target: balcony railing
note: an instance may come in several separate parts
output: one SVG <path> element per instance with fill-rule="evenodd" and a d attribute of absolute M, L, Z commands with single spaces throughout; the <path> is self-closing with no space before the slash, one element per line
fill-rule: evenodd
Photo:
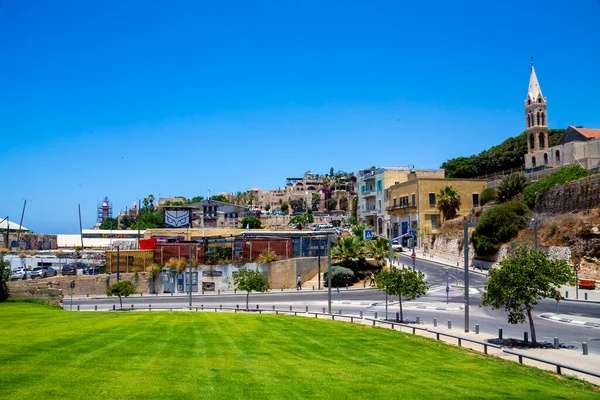
<path fill-rule="evenodd" d="M 386 210 L 389 211 L 402 210 L 416 208 L 416 205 L 413 205 L 410 204 L 406 205 L 398 205 L 390 206 L 386 207 Z"/>

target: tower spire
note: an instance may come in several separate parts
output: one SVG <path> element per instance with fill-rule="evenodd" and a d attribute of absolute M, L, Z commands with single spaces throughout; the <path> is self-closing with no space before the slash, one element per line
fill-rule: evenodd
<path fill-rule="evenodd" d="M 539 98 L 543 98 L 543 96 L 533 64 L 533 56 L 532 59 L 530 77 L 528 92 L 528 96 L 532 102 L 537 102 Z"/>

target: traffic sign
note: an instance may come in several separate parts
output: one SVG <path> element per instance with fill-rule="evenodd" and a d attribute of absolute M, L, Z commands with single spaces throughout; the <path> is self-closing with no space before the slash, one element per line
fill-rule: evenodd
<path fill-rule="evenodd" d="M 70 289 L 74 289 L 75 287 L 75 281 L 71 281 L 70 284 Z"/>
<path fill-rule="evenodd" d="M 412 259 L 414 260 L 416 257 L 415 253 L 412 253 L 411 256 Z"/>
<path fill-rule="evenodd" d="M 365 240 L 369 240 L 373 239 L 373 232 L 374 231 L 365 229 L 363 232 L 363 239 Z"/>
<path fill-rule="evenodd" d="M 576 264 L 576 268 L 578 272 L 580 269 L 580 264 Z"/>

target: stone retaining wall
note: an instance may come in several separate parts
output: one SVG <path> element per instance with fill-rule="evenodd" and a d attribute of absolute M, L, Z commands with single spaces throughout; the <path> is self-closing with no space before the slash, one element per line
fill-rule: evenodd
<path fill-rule="evenodd" d="M 52 305 L 62 307 L 63 297 L 62 289 L 42 288 L 23 286 L 16 286 L 12 285 L 9 290 L 9 299 L 14 300 L 32 299 L 42 301 Z"/>

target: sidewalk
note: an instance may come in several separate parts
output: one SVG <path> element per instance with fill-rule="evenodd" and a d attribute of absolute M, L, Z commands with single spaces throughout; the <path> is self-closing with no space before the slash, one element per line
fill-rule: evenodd
<path fill-rule="evenodd" d="M 563 323 L 573 324 L 578 325 L 582 325 L 596 328 L 600 328 L 600 318 L 593 318 L 577 316 L 572 316 L 567 314 L 545 313 L 541 313 L 540 317 Z"/>

